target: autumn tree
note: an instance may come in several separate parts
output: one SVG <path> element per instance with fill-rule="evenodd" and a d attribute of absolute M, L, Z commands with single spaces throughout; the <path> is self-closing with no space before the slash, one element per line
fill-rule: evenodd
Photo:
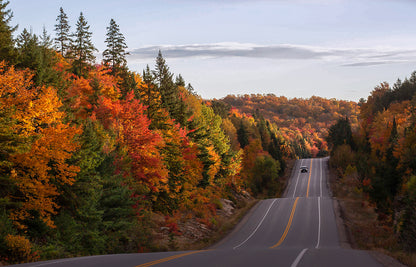
<path fill-rule="evenodd" d="M 4 112 L 14 110 L 12 117 L 17 123 L 13 130 L 18 136 L 29 137 L 26 149 L 22 152 L 10 155 L 10 160 L 13 164 L 10 173 L 10 178 L 16 187 L 15 193 L 11 195 L 10 199 L 19 204 L 17 208 L 12 209 L 10 217 L 18 227 L 25 228 L 25 221 L 38 218 L 48 226 L 53 227 L 52 215 L 56 214 L 58 206 L 54 199 L 59 195 L 58 188 L 65 184 L 72 184 L 78 168 L 67 163 L 67 161 L 78 146 L 73 141 L 75 135 L 81 133 L 78 129 L 62 122 L 64 114 L 59 109 L 62 105 L 57 96 L 55 89 L 50 87 L 40 87 L 34 88 L 31 80 L 33 75 L 27 71 L 15 71 L 13 67 L 6 70 L 2 64 L 0 77 L 1 99 L 0 106 Z"/>
<path fill-rule="evenodd" d="M 101 98 L 100 108 L 97 111 L 97 117 L 104 122 L 105 127 L 110 127 L 119 134 L 119 141 L 126 146 L 125 154 L 120 160 L 121 167 L 127 162 L 132 166 L 122 170 L 126 175 L 130 175 L 140 184 L 144 184 L 147 188 L 148 192 L 156 192 L 164 188 L 167 181 L 167 173 L 160 156 L 158 149 L 163 144 L 160 135 L 154 132 L 149 129 L 150 121 L 145 114 L 145 109 L 139 100 L 135 99 L 132 91 L 125 100 L 118 100 L 114 101 L 108 98 Z"/>

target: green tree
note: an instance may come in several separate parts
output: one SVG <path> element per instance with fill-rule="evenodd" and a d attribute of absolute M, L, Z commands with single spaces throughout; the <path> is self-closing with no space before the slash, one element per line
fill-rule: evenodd
<path fill-rule="evenodd" d="M 59 80 L 59 76 L 58 71 L 54 68 L 57 61 L 56 54 L 51 48 L 51 39 L 44 28 L 41 38 L 25 29 L 24 29 L 22 33 L 18 36 L 16 41 L 18 56 L 18 62 L 17 66 L 20 68 L 29 68 L 35 73 L 34 80 L 35 85 L 56 84 L 57 80 Z"/>
<path fill-rule="evenodd" d="M 125 66 L 127 62 L 126 55 L 130 54 L 126 51 L 127 47 L 125 39 L 114 19 L 110 19 L 110 24 L 107 28 L 107 31 L 105 43 L 107 44 L 107 48 L 103 52 L 103 62 L 110 65 L 113 69 L 113 72 L 117 72 L 118 68 Z"/>
<path fill-rule="evenodd" d="M 71 45 L 71 55 L 74 59 L 73 66 L 73 70 L 76 75 L 81 76 L 85 75 L 89 64 L 94 62 L 95 58 L 94 51 L 98 51 L 94 46 L 91 39 L 92 37 L 92 32 L 89 31 L 90 26 L 88 24 L 82 12 L 81 12 L 78 20 L 76 24 L 76 32 L 71 36 L 73 37 Z"/>
<path fill-rule="evenodd" d="M 12 18 L 13 18 L 13 14 L 11 10 L 7 8 L 9 1 L 0 0 L 0 57 L 0 61 L 5 60 L 13 64 L 15 63 L 16 55 L 12 33 L 17 29 L 17 25 L 13 27 L 9 25 Z"/>
<path fill-rule="evenodd" d="M 35 71 L 39 66 L 41 60 L 41 56 L 39 46 L 39 40 L 37 36 L 31 32 L 30 32 L 25 28 L 22 33 L 18 36 L 16 41 L 17 47 L 19 54 L 18 61 L 20 62 L 16 65 L 21 68 L 29 68 Z"/>
<path fill-rule="evenodd" d="M 348 118 L 340 118 L 337 122 L 337 123 L 333 125 L 329 128 L 327 140 L 330 145 L 331 143 L 333 151 L 336 147 L 337 147 L 344 144 L 348 144 L 353 150 L 355 146 L 352 136 L 352 134 L 351 125 Z"/>
<path fill-rule="evenodd" d="M 156 60 L 155 70 L 153 72 L 154 80 L 159 92 L 160 92 L 162 102 L 162 106 L 170 113 L 171 117 L 177 119 L 178 115 L 178 111 L 179 105 L 178 107 L 179 98 L 178 94 L 177 87 L 173 81 L 173 75 L 170 71 L 168 66 L 165 60 L 162 55 L 160 49 Z"/>
<path fill-rule="evenodd" d="M 264 192 L 270 197 L 276 196 L 280 189 L 279 175 L 280 169 L 280 165 L 278 161 L 274 160 L 271 156 L 267 155 L 263 155 L 256 158 L 252 172 L 253 175 L 251 185 L 251 189 L 255 196 Z"/>
<path fill-rule="evenodd" d="M 416 203 L 416 176 L 411 176 L 409 180 L 406 185 L 407 191 L 404 197 L 404 211 L 402 216 L 400 220 L 400 226 L 399 231 L 400 235 L 400 239 L 407 251 L 416 251 L 416 211 L 415 207 Z"/>
<path fill-rule="evenodd" d="M 56 35 L 55 42 L 58 52 L 64 57 L 66 57 L 71 44 L 70 27 L 69 23 L 68 22 L 68 18 L 62 7 L 60 7 L 60 12 L 56 20 L 58 24 L 55 24 L 55 29 Z"/>
<path fill-rule="evenodd" d="M 241 122 L 240 126 L 237 131 L 237 135 L 239 143 L 240 143 L 240 147 L 244 149 L 249 143 L 248 132 L 245 125 L 244 124 L 242 119 Z"/>
<path fill-rule="evenodd" d="M 176 86 L 180 86 L 185 87 L 185 81 L 181 74 L 180 73 L 177 77 L 176 75 L 175 84 Z"/>

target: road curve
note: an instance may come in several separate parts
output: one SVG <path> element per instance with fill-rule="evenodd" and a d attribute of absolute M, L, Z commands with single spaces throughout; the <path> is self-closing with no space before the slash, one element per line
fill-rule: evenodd
<path fill-rule="evenodd" d="M 194 251 L 110 255 L 83 257 L 23 264 L 18 266 L 57 266 L 61 267 L 74 266 L 115 266 L 119 267 L 176 266 L 287 266 L 295 267 L 308 266 L 382 266 L 365 251 L 346 249 L 340 248 L 332 201 L 328 190 L 326 173 L 327 163 L 327 158 L 321 159 L 302 159 L 297 161 L 286 191 L 283 198 L 268 199 L 260 201 L 226 238 L 214 246 L 206 250 Z M 300 166 L 306 166 L 310 169 L 306 174 L 299 172 Z"/>

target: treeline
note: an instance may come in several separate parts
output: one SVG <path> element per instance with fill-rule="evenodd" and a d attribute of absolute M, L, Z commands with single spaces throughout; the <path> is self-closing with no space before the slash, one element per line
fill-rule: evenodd
<path fill-rule="evenodd" d="M 210 227 L 214 227 L 218 198 L 232 198 L 242 190 L 250 190 L 253 194 L 274 196 L 283 189 L 278 175 L 284 171 L 286 157 L 283 138 L 277 128 L 258 113 L 253 116 L 228 112 L 215 103 L 205 103 L 185 81 L 181 75 L 173 76 L 160 50 L 153 70 L 148 65 L 141 75 L 129 70 L 126 63 L 127 45 L 118 25 L 112 19 L 107 29 L 106 49 L 103 53 L 103 63 L 96 65 L 94 54 L 95 50 L 87 21 L 82 12 L 72 33 L 66 14 L 61 7 L 55 26 L 55 38 L 50 37 L 45 29 L 40 37 L 25 29 L 14 39 L 15 27 L 11 26 L 12 12 L 7 8 L 8 2 L 0 0 L 0 238 L 0 262 L 11 263 L 96 254 L 133 252 L 163 249 L 155 246 L 151 234 L 159 229 L 152 223 L 152 215 L 157 214 L 164 216 L 171 235 L 179 234 L 177 224 L 179 220 L 193 217 Z"/>
<path fill-rule="evenodd" d="M 326 139 L 329 127 L 338 121 L 338 119 L 348 117 L 354 128 L 358 127 L 358 121 L 359 107 L 356 102 L 332 99 L 327 99 L 315 96 L 308 99 L 298 98 L 289 99 L 283 96 L 278 97 L 272 94 L 263 95 L 257 94 L 237 96 L 230 95 L 218 101 L 231 105 L 238 112 L 246 114 L 251 114 L 255 112 L 261 114 L 274 125 L 274 129 L 282 136 L 286 153 L 289 157 L 296 158 L 302 158 L 324 156 L 328 156 L 328 149 Z"/>
<path fill-rule="evenodd" d="M 362 191 L 367 198 L 375 205 L 379 221 L 387 229 L 391 229 L 405 251 L 416 252 L 416 116 L 416 71 L 409 78 L 402 81 L 398 80 L 391 89 L 388 83 L 383 83 L 372 91 L 367 100 L 361 99 L 360 104 L 360 114 L 359 125 L 358 129 L 352 129 L 350 120 L 346 118 L 341 119 L 329 129 L 328 141 L 332 149 L 330 163 L 332 167 L 336 168 L 339 177 L 348 177 L 355 180 L 356 186 L 355 190 Z"/>

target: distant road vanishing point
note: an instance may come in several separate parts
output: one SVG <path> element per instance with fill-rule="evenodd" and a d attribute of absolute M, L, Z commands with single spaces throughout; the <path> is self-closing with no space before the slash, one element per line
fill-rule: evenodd
<path fill-rule="evenodd" d="M 341 248 L 338 234 L 332 200 L 328 191 L 326 172 L 328 158 L 320 159 L 301 159 L 296 162 L 287 190 L 283 198 L 268 199 L 260 201 L 245 217 L 229 235 L 220 242 L 207 250 L 172 252 L 107 255 L 73 258 L 23 264 L 17 266 L 54 266 L 58 267 L 79 266 L 98 266 L 102 267 L 111 266 L 124 267 L 167 266 L 195 266 L 200 267 L 207 266 L 301 266 L 351 266 L 355 267 L 364 266 L 383 266 L 364 251 Z M 308 172 L 300 172 L 300 166 L 308 166 Z"/>

